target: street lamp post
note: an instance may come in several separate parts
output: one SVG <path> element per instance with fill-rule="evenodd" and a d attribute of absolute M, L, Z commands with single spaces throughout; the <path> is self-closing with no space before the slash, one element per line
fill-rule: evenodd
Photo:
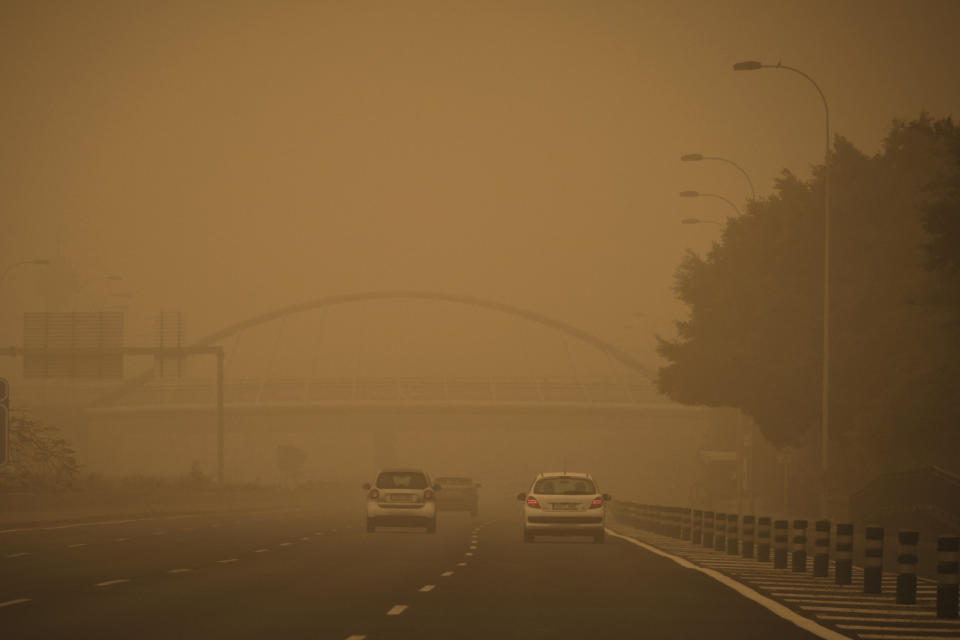
<path fill-rule="evenodd" d="M 699 192 L 692 190 L 686 190 L 679 193 L 680 197 L 688 198 L 703 197 L 710 197 L 719 199 L 727 203 L 740 216 L 742 213 L 738 206 L 731 200 L 719 194 Z"/>
<path fill-rule="evenodd" d="M 724 162 L 733 166 L 743 175 L 747 182 L 751 192 L 751 200 L 755 200 L 756 196 L 753 183 L 749 175 L 742 166 L 731 160 L 723 157 L 715 156 L 707 156 L 698 153 L 682 154 L 680 159 L 685 162 L 689 162 L 707 160 L 714 160 Z"/>
<path fill-rule="evenodd" d="M 821 419 L 821 463 L 823 499 L 822 510 L 826 512 L 826 486 L 829 463 L 829 357 L 829 324 L 830 227 L 829 191 L 830 165 L 830 120 L 828 103 L 824 94 L 819 85 L 806 73 L 796 68 L 780 64 L 770 65 L 755 61 L 743 61 L 732 65 L 735 71 L 750 71 L 764 69 L 782 69 L 794 72 L 809 81 L 814 87 L 822 99 L 825 115 L 824 187 L 824 256 L 823 279 L 823 335 L 822 358 Z"/>

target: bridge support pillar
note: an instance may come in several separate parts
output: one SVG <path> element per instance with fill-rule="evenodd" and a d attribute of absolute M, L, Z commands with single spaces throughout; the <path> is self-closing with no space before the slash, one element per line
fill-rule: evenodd
<path fill-rule="evenodd" d="M 397 464 L 397 434 L 396 430 L 390 429 L 379 429 L 374 432 L 374 459 L 375 467 L 379 469 Z"/>

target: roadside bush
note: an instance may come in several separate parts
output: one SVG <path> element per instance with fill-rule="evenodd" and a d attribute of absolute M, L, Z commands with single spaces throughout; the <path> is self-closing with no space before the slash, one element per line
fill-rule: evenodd
<path fill-rule="evenodd" d="M 10 461 L 0 469 L 0 489 L 36 490 L 45 489 L 63 489 L 72 487 L 77 478 L 80 468 L 75 456 L 75 452 L 67 441 L 61 437 L 59 429 L 27 418 L 19 414 L 11 415 L 9 438 L 10 450 Z"/>

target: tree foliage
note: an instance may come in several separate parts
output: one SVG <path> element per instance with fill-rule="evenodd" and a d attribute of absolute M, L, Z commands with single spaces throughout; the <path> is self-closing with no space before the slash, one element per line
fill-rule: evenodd
<path fill-rule="evenodd" d="M 944 301 L 945 281 L 960 283 L 960 131 L 948 120 L 934 121 L 924 115 L 912 122 L 894 122 L 878 154 L 869 158 L 842 138 L 835 139 L 831 161 L 830 377 L 832 446 L 848 466 L 864 470 L 936 463 L 956 467 L 958 436 L 957 378 L 958 330 Z M 677 323 L 677 337 L 660 341 L 659 352 L 669 363 L 659 370 L 659 389 L 681 403 L 736 407 L 754 418 L 767 439 L 779 447 L 810 441 L 810 430 L 820 426 L 823 319 L 823 167 L 818 167 L 806 182 L 785 171 L 776 182 L 773 195 L 750 204 L 744 216 L 728 221 L 720 240 L 704 258 L 689 252 L 675 273 L 676 296 L 689 307 L 689 318 Z"/>
<path fill-rule="evenodd" d="M 22 415 L 12 413 L 9 432 L 10 450 L 10 461 L 0 468 L 0 488 L 37 490 L 66 488 L 72 486 L 80 469 L 73 450 L 67 441 L 59 436 L 59 429 L 29 419 Z"/>

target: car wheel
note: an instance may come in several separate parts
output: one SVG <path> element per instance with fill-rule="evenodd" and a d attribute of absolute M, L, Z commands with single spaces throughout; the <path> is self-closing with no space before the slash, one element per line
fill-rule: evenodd
<path fill-rule="evenodd" d="M 599 544 L 603 544 L 605 541 L 605 534 L 606 533 L 603 532 L 596 534 L 594 536 L 594 543 Z"/>
<path fill-rule="evenodd" d="M 375 523 L 372 519 L 368 519 L 366 523 L 366 531 L 369 533 L 374 533 L 376 527 Z"/>
<path fill-rule="evenodd" d="M 437 528 L 436 518 L 433 519 L 433 520 L 429 522 L 426 528 L 426 532 L 430 534 L 436 533 L 436 526 Z"/>
<path fill-rule="evenodd" d="M 531 532 L 524 531 L 524 542 L 527 543 L 533 543 L 534 541 L 534 534 L 530 533 Z"/>

